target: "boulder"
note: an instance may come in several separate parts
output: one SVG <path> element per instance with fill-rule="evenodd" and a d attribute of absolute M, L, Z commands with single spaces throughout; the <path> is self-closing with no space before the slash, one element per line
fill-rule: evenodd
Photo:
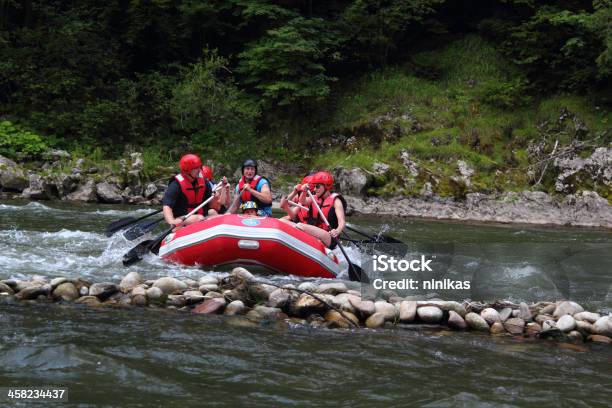
<path fill-rule="evenodd" d="M 417 301 L 401 301 L 399 308 L 399 318 L 400 322 L 405 323 L 409 323 L 414 321 L 416 315 L 417 309 Z"/>
<path fill-rule="evenodd" d="M 577 313 L 573 316 L 576 321 L 585 321 L 590 323 L 594 323 L 599 319 L 602 317 L 599 314 L 586 311 L 585 312 L 581 312 Z"/>
<path fill-rule="evenodd" d="M 243 302 L 239 300 L 235 300 L 228 304 L 226 308 L 225 309 L 224 314 L 229 315 L 236 315 L 243 314 L 246 310 L 246 308 Z"/>
<path fill-rule="evenodd" d="M 144 281 L 138 272 L 132 271 L 127 274 L 121 281 L 119 285 L 120 290 L 125 293 L 129 292 L 131 290 L 140 284 L 144 282 Z"/>
<path fill-rule="evenodd" d="M 372 315 L 377 311 L 375 307 L 374 302 L 365 300 L 356 300 L 352 297 L 349 301 L 356 311 L 362 318 L 366 318 Z"/>
<path fill-rule="evenodd" d="M 55 288 L 61 284 L 66 282 L 69 280 L 65 277 L 60 277 L 52 279 L 50 283 L 53 288 Z"/>
<path fill-rule="evenodd" d="M 443 311 L 439 308 L 435 306 L 425 306 L 417 308 L 417 314 L 422 321 L 426 323 L 438 323 L 442 320 L 443 316 Z"/>
<path fill-rule="evenodd" d="M 286 307 L 290 304 L 291 298 L 291 293 L 287 290 L 278 288 L 271 293 L 267 302 L 267 306 L 274 308 L 282 309 Z"/>
<path fill-rule="evenodd" d="M 13 161 L 3 156 L 0 156 L 0 187 L 4 190 L 11 190 L 21 192 L 29 186 L 29 182 L 22 168 Z"/>
<path fill-rule="evenodd" d="M 213 299 L 208 299 L 203 302 L 192 309 L 192 312 L 198 314 L 218 314 L 222 313 L 226 305 L 226 302 L 224 298 L 211 298 Z"/>
<path fill-rule="evenodd" d="M 112 183 L 106 182 L 101 182 L 96 185 L 96 193 L 98 198 L 100 202 L 107 203 L 120 203 L 123 201 L 122 192 L 117 185 Z"/>
<path fill-rule="evenodd" d="M 117 285 L 113 283 L 107 282 L 100 283 L 96 283 L 92 284 L 89 288 L 89 296 L 95 296 L 102 300 L 106 299 L 118 291 L 119 289 Z"/>
<path fill-rule="evenodd" d="M 612 337 L 612 315 L 607 315 L 609 316 L 604 316 L 597 320 L 593 325 L 596 334 L 605 336 Z"/>
<path fill-rule="evenodd" d="M 158 287 L 152 287 L 146 290 L 146 295 L 148 299 L 154 301 L 158 301 L 162 299 L 164 295 L 164 292 Z"/>
<path fill-rule="evenodd" d="M 134 296 L 140 295 L 145 296 L 146 296 L 146 292 L 147 288 L 142 285 L 141 285 L 134 287 L 131 291 L 131 295 Z"/>
<path fill-rule="evenodd" d="M 525 322 L 523 319 L 519 318 L 510 318 L 503 323 L 504 328 L 510 333 L 515 335 L 522 334 L 524 330 L 525 326 Z"/>
<path fill-rule="evenodd" d="M 74 284 L 69 282 L 65 282 L 58 285 L 55 289 L 52 294 L 54 298 L 60 298 L 66 301 L 73 301 L 79 298 L 79 293 Z"/>
<path fill-rule="evenodd" d="M 586 321 L 580 320 L 576 320 L 576 329 L 587 333 L 595 333 L 595 330 L 594 325 Z"/>
<path fill-rule="evenodd" d="M 73 192 L 67 195 L 66 198 L 68 201 L 97 202 L 96 187 L 95 183 L 92 179 L 88 179 L 86 183 L 80 186 Z"/>
<path fill-rule="evenodd" d="M 158 190 L 157 186 L 153 183 L 149 183 L 145 186 L 143 194 L 146 199 L 152 199 L 158 191 Z"/>
<path fill-rule="evenodd" d="M 501 323 L 502 321 L 499 314 L 495 309 L 491 308 L 487 308 L 483 310 L 482 310 L 480 314 L 483 319 L 490 325 L 494 323 L 495 322 L 499 322 Z"/>
<path fill-rule="evenodd" d="M 334 178 L 339 189 L 344 194 L 357 196 L 364 195 L 368 186 L 371 182 L 373 177 L 360 168 L 355 168 L 348 170 L 341 167 L 333 170 Z"/>
<path fill-rule="evenodd" d="M 480 315 L 473 312 L 466 313 L 465 320 L 469 327 L 475 330 L 482 331 L 489 331 L 489 326 L 486 320 Z"/>
<path fill-rule="evenodd" d="M 299 285 L 298 286 L 297 288 L 303 291 L 311 292 L 314 293 L 318 292 L 318 287 L 315 283 L 309 282 L 304 282 Z"/>
<path fill-rule="evenodd" d="M 49 294 L 48 289 L 44 287 L 44 285 L 39 286 L 35 285 L 23 289 L 17 293 L 16 292 L 15 298 L 22 300 L 28 300 L 35 299 L 42 295 L 45 296 Z M 50 289 L 50 284 L 49 287 Z"/>
<path fill-rule="evenodd" d="M 491 325 L 490 329 L 490 333 L 495 335 L 497 334 L 501 334 L 506 332 L 506 330 L 504 326 L 501 322 L 495 322 Z"/>
<path fill-rule="evenodd" d="M 369 317 L 368 318 L 365 322 L 366 327 L 373 329 L 379 328 L 383 326 L 386 320 L 385 316 L 381 313 L 375 313 Z"/>
<path fill-rule="evenodd" d="M 539 334 L 542 330 L 542 328 L 539 323 L 533 322 L 531 322 L 526 324 L 526 333 L 531 336 L 535 336 Z"/>
<path fill-rule="evenodd" d="M 582 312 L 585 310 L 580 305 L 572 301 L 564 301 L 559 303 L 556 308 L 552 316 L 557 319 L 564 315 L 573 315 L 580 312 Z"/>
<path fill-rule="evenodd" d="M 43 152 L 41 156 L 44 161 L 53 162 L 60 160 L 69 160 L 71 157 L 70 153 L 64 150 L 58 149 L 49 149 L 44 152 Z"/>
<path fill-rule="evenodd" d="M 394 321 L 396 317 L 396 310 L 395 306 L 385 301 L 378 301 L 374 303 L 375 309 L 375 313 L 379 313 L 383 315 L 384 316 L 386 321 Z"/>
<path fill-rule="evenodd" d="M 466 322 L 461 315 L 460 315 L 454 311 L 450 310 L 449 313 L 448 326 L 453 329 L 460 330 L 465 330 L 469 327 L 468 326 Z"/>
<path fill-rule="evenodd" d="M 575 329 L 576 327 L 576 322 L 574 318 L 570 315 L 563 315 L 558 320 L 556 325 L 557 329 L 565 333 L 569 332 Z"/>
<path fill-rule="evenodd" d="M 230 273 L 229 277 L 234 279 L 237 281 L 244 281 L 246 282 L 255 281 L 255 277 L 247 270 L 246 269 L 241 267 L 238 267 L 233 269 Z"/>
<path fill-rule="evenodd" d="M 519 316 L 517 316 L 526 322 L 531 322 L 533 317 L 533 316 L 529 307 L 526 303 L 522 302 L 521 302 L 519 306 Z"/>
<path fill-rule="evenodd" d="M 171 277 L 163 277 L 158 279 L 154 282 L 153 287 L 156 287 L 162 290 L 163 293 L 167 295 L 187 290 L 188 286 L 183 282 L 175 278 Z"/>
<path fill-rule="evenodd" d="M 43 178 L 37 174 L 31 174 L 29 177 L 29 184 L 27 188 L 23 190 L 22 197 L 27 199 L 46 200 L 52 199 L 58 195 L 58 190 L 55 184 Z"/>
<path fill-rule="evenodd" d="M 213 276 L 203 276 L 199 278 L 198 283 L 200 285 L 213 285 L 217 286 L 219 283 L 219 281 L 217 277 Z"/>
<path fill-rule="evenodd" d="M 512 313 L 513 310 L 510 308 L 508 307 L 503 309 L 499 312 L 499 316 L 502 323 L 506 321 L 507 319 L 511 317 Z"/>

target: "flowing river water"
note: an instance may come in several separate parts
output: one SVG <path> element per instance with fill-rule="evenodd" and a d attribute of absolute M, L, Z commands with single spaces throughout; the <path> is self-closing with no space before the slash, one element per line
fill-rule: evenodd
<path fill-rule="evenodd" d="M 549 341 L 430 330 L 339 330 L 317 329 L 283 323 L 254 324 L 237 317 L 192 315 L 170 310 L 134 308 L 91 308 L 57 304 L 0 305 L 0 387 L 57 386 L 69 388 L 69 404 L 81 406 L 203 406 L 450 406 L 609 406 L 612 396 L 612 348 L 604 345 L 571 345 Z M 612 312 L 612 233 L 600 230 L 514 226 L 468 225 L 458 223 L 374 218 L 351 218 L 351 222 L 374 231 L 385 226 L 387 232 L 417 250 L 429 246 L 451 250 L 457 274 L 471 278 L 474 287 L 466 296 L 476 300 L 508 299 L 515 301 L 553 300 L 570 297 L 588 310 L 604 313 Z M 143 215 L 152 210 L 131 207 L 7 201 L 0 203 L 0 279 L 26 279 L 34 275 L 83 277 L 94 282 L 117 281 L 127 272 L 121 263 L 121 256 L 134 245 L 118 234 L 108 239 L 104 234 L 105 226 L 121 217 Z M 211 272 L 165 264 L 151 256 L 131 268 L 148 280 L 159 276 L 198 277 Z M 296 281 L 300 278 L 270 276 L 272 280 Z"/>

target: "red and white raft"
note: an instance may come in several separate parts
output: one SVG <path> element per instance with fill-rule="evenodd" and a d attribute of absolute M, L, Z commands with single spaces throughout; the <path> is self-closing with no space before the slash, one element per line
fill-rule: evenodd
<path fill-rule="evenodd" d="M 336 255 L 318 240 L 310 235 L 272 217 L 249 217 L 233 214 L 227 214 L 199 222 L 183 228 L 167 236 L 160 246 L 159 255 L 164 260 L 185 265 L 199 265 L 205 267 L 214 267 L 226 265 L 258 266 L 279 273 L 310 277 L 334 278 L 341 272 Z"/>

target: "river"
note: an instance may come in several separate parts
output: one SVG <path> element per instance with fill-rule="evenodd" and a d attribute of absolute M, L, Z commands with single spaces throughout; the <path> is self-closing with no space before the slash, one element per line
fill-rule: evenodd
<path fill-rule="evenodd" d="M 608 406 L 612 396 L 612 348 L 604 345 L 570 345 L 557 342 L 466 333 L 398 329 L 373 331 L 364 329 L 352 331 L 316 329 L 284 323 L 254 324 L 239 317 L 201 316 L 169 310 L 133 308 L 92 308 L 55 304 L 0 305 L 0 387 L 27 386 L 67 386 L 70 406 L 148 406 L 165 405 L 198 406 L 438 406 Z M 551 300 L 569 296 L 590 311 L 612 312 L 611 232 L 585 229 L 481 225 L 399 219 L 358 218 L 350 221 L 371 230 L 381 229 L 417 249 L 427 245 L 451 251 L 458 275 L 469 275 L 475 284 L 469 295 L 472 299 Z M 121 256 L 134 245 L 118 234 L 108 239 L 103 233 L 107 224 L 122 217 L 143 215 L 152 210 L 131 207 L 7 201 L 0 203 L 0 279 L 42 276 L 81 276 L 95 282 L 119 280 L 127 271 L 121 264 Z M 198 277 L 210 272 L 164 264 L 151 256 L 131 267 L 147 279 L 168 275 Z M 298 280 L 271 276 L 272 280 Z"/>

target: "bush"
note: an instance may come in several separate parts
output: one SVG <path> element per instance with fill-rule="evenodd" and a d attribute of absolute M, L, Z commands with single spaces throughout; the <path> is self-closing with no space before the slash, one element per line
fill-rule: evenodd
<path fill-rule="evenodd" d="M 531 102 L 531 98 L 527 93 L 527 81 L 521 78 L 517 78 L 508 82 L 503 82 L 493 81 L 484 86 L 480 97 L 483 102 L 491 106 L 502 109 L 514 108 Z"/>
<path fill-rule="evenodd" d="M 10 122 L 5 120 L 0 122 L 0 154 L 14 159 L 35 158 L 45 151 L 48 147 L 42 137 L 35 133 Z"/>

